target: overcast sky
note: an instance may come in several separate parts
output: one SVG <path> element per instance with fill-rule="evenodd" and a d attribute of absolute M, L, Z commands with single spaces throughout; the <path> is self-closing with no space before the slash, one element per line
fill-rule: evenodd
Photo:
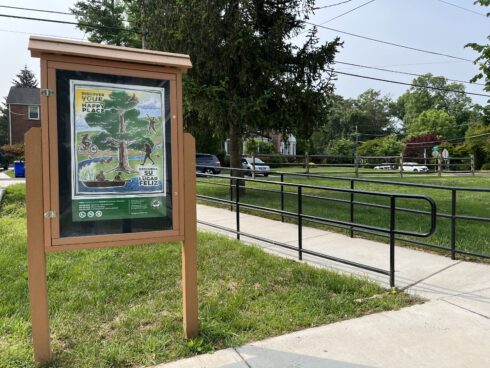
<path fill-rule="evenodd" d="M 485 37 L 490 33 L 490 19 L 485 17 L 447 4 L 440 0 L 376 0 L 368 3 L 368 0 L 352 0 L 344 4 L 320 10 L 311 18 L 311 22 L 318 24 L 326 21 L 365 3 L 369 4 L 329 22 L 325 26 L 378 39 L 474 60 L 476 53 L 463 47 L 468 42 L 486 43 Z M 431 55 L 363 40 L 346 35 L 338 34 L 344 42 L 344 47 L 337 56 L 338 61 L 386 68 L 421 74 L 428 72 L 454 79 L 468 80 L 477 73 L 477 67 L 470 62 L 462 62 L 442 56 Z M 84 34 L 73 26 L 0 17 L 0 67 L 0 96 L 6 96 L 11 85 L 11 80 L 25 64 L 39 75 L 39 59 L 32 59 L 27 49 L 29 34 L 35 34 L 74 38 L 80 40 L 84 39 Z M 368 88 L 374 88 L 396 98 L 409 87 L 339 75 L 336 85 L 337 93 L 347 97 L 355 97 Z M 75 2 L 70 0 L 0 0 L 0 5 L 4 5 L 60 11 L 67 11 Z M 343 65 L 337 65 L 337 70 L 352 73 L 410 83 L 413 77 L 366 69 L 354 68 Z M 72 16 L 13 10 L 0 7 L 0 14 L 9 14 L 51 19 L 74 20 Z M 448 0 L 446 1 L 482 14 L 490 10 L 474 5 L 472 0 Z M 318 35 L 322 41 L 332 40 L 338 33 L 320 28 Z M 317 0 L 317 6 L 332 5 L 346 0 Z M 480 85 L 468 85 L 467 91 L 485 93 Z M 485 104 L 487 99 L 483 97 L 472 97 L 475 102 Z"/>

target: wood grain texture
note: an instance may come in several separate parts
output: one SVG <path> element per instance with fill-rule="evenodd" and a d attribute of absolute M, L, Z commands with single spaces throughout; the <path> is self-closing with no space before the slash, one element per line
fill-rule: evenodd
<path fill-rule="evenodd" d="M 186 133 L 184 136 L 184 143 L 186 148 L 184 152 L 184 161 L 185 175 L 184 184 L 185 188 L 184 231 L 185 235 L 182 247 L 182 268 L 183 290 L 183 312 L 184 330 L 186 338 L 194 338 L 199 334 L 198 311 L 197 272 L 197 239 L 196 204 L 196 188 L 195 157 L 195 141 L 191 134 Z"/>
<path fill-rule="evenodd" d="M 44 216 L 43 203 L 42 159 L 41 136 L 41 128 L 32 128 L 26 133 L 25 138 L 26 180 L 27 235 L 28 243 L 28 281 L 32 321 L 32 334 L 35 360 L 41 363 L 49 361 L 51 357 L 48 306 L 47 281 L 46 268 L 46 258 L 43 243 L 43 237 L 44 227 L 43 222 Z"/>

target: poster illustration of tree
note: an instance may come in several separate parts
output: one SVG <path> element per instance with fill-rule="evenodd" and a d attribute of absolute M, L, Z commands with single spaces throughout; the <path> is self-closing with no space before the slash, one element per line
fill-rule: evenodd
<path fill-rule="evenodd" d="M 70 86 L 72 137 L 72 221 L 87 221 L 132 218 L 157 217 L 165 215 L 165 163 L 164 92 L 163 88 L 113 84 L 71 80 Z"/>

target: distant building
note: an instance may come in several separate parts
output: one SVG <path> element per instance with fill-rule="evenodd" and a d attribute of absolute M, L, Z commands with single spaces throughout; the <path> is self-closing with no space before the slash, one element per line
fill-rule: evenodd
<path fill-rule="evenodd" d="M 287 135 L 286 139 L 283 139 L 283 136 L 279 133 L 273 133 L 269 135 L 265 135 L 257 133 L 251 136 L 250 138 L 258 142 L 273 143 L 275 152 L 284 155 L 296 155 L 296 140 L 295 136 L 291 134 Z M 225 154 L 229 154 L 229 147 L 228 147 L 230 140 L 228 139 L 224 142 Z M 243 143 L 242 152 L 246 153 L 246 143 L 244 140 Z"/>
<path fill-rule="evenodd" d="M 9 144 L 24 143 L 24 135 L 31 127 L 40 127 L 40 88 L 11 87 L 7 99 L 7 103 L 9 114 Z"/>

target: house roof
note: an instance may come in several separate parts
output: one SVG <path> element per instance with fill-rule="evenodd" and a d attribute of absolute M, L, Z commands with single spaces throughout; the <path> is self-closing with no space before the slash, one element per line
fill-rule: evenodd
<path fill-rule="evenodd" d="M 7 99 L 7 104 L 13 104 L 36 105 L 40 105 L 40 88 L 34 88 L 18 87 L 12 86 L 10 89 Z"/>

